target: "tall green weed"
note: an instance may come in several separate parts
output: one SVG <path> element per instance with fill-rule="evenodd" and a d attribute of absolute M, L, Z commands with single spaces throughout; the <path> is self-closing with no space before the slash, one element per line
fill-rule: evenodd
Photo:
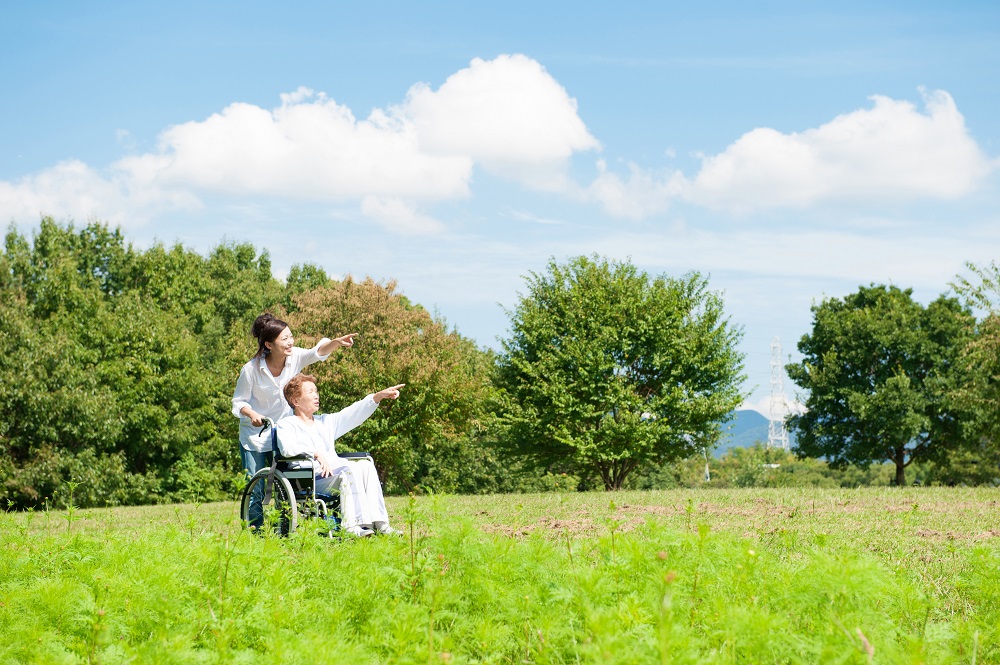
<path fill-rule="evenodd" d="M 983 491 L 841 491 L 821 493 L 734 490 L 715 494 L 682 492 L 619 493 L 609 506 L 606 494 L 465 497 L 439 496 L 390 499 L 390 511 L 405 536 L 338 541 L 320 537 L 318 526 L 308 523 L 290 538 L 256 537 L 241 527 L 232 504 L 161 506 L 80 511 L 67 521 L 65 511 L 0 514 L 0 663 L 511 663 L 987 663 L 1000 661 L 1000 553 L 994 495 Z"/>

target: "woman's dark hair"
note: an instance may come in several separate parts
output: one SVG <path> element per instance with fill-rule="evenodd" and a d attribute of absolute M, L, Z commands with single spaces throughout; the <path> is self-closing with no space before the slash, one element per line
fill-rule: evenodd
<path fill-rule="evenodd" d="M 271 351 L 264 345 L 269 342 L 273 343 L 284 330 L 289 327 L 287 323 L 277 318 L 270 313 L 266 312 L 256 318 L 252 326 L 252 334 L 258 341 L 259 347 L 254 357 L 258 358 L 267 356 Z"/>

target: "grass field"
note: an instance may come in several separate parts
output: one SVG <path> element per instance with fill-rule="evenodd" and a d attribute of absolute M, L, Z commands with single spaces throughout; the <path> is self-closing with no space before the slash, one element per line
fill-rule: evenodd
<path fill-rule="evenodd" d="M 405 536 L 339 542 L 322 538 L 308 527 L 288 539 L 254 537 L 240 527 L 234 503 L 0 514 L 0 663 L 1000 663 L 1000 490 L 909 488 L 841 490 L 738 490 L 390 498 L 390 514 Z"/>

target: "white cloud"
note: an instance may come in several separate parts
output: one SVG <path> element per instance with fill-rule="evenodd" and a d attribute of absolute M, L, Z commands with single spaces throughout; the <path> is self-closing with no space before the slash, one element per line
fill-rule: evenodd
<path fill-rule="evenodd" d="M 704 157 L 700 171 L 690 179 L 678 171 L 645 169 L 628 162 L 625 173 L 615 172 L 598 159 L 595 178 L 587 185 L 579 184 L 568 174 L 572 155 L 601 148 L 578 114 L 576 101 L 539 63 L 523 55 L 504 55 L 488 61 L 477 59 L 448 78 L 436 91 L 423 83 L 412 86 L 402 102 L 357 119 L 351 109 L 305 87 L 283 95 L 276 109 L 236 102 L 203 120 L 183 123 L 163 130 L 156 151 L 123 157 L 104 170 L 71 160 L 11 182 L 0 181 L 0 218 L 32 220 L 41 215 L 139 225 L 167 209 L 200 207 L 203 200 L 267 206 L 270 201 L 359 205 L 366 216 L 384 226 L 407 234 L 440 232 L 442 223 L 422 212 L 432 203 L 470 197 L 476 166 L 534 189 L 597 204 L 611 217 L 642 220 L 662 213 L 681 200 L 699 207 L 739 213 L 782 207 L 805 207 L 845 202 L 875 203 L 956 198 L 974 191 L 995 167 L 970 136 L 952 98 L 944 91 L 925 93 L 923 111 L 908 102 L 873 96 L 873 106 L 842 115 L 819 127 L 790 135 L 766 128 L 753 129 L 717 155 Z M 118 141 L 134 146 L 132 137 L 122 130 Z"/>
<path fill-rule="evenodd" d="M 770 128 L 759 128 L 747 133 L 720 154 L 704 158 L 700 172 L 687 185 L 686 199 L 705 207 L 741 213 L 774 207 L 803 207 L 832 202 L 888 202 L 927 199 L 953 199 L 974 191 L 994 167 L 970 136 L 951 96 L 944 91 L 924 92 L 924 114 L 908 102 L 875 95 L 873 107 L 844 114 L 819 127 L 799 133 L 783 134 Z"/>
<path fill-rule="evenodd" d="M 444 230 L 444 225 L 431 217 L 420 213 L 402 201 L 369 196 L 364 199 L 361 205 L 362 213 L 368 218 L 386 228 L 406 234 L 419 234 L 436 233 Z"/>
<path fill-rule="evenodd" d="M 42 215 L 84 222 L 96 219 L 113 224 L 143 224 L 149 215 L 160 209 L 190 208 L 198 206 L 197 200 L 183 191 L 168 192 L 157 189 L 153 190 L 137 187 L 133 180 L 118 173 L 104 175 L 78 160 L 68 160 L 13 182 L 0 181 L 0 216 L 19 221 L 38 220 Z"/>
<path fill-rule="evenodd" d="M 874 95 L 872 108 L 846 113 L 817 128 L 788 135 L 766 127 L 751 130 L 717 155 L 703 157 L 700 171 L 691 179 L 678 172 L 662 174 L 629 163 L 627 179 L 611 171 L 602 159 L 597 162 L 598 175 L 583 194 L 583 198 L 599 203 L 611 217 L 644 219 L 667 210 L 670 204 L 681 199 L 699 206 L 739 214 L 774 208 L 802 208 L 833 203 L 888 203 L 930 199 L 952 200 L 975 191 L 998 164 L 986 157 L 969 134 L 963 118 L 950 95 L 943 91 L 923 92 L 925 113 L 909 102 Z"/>
<path fill-rule="evenodd" d="M 121 171 L 164 184 L 236 195 L 269 195 L 283 198 L 326 201 L 359 200 L 370 195 L 430 199 L 446 199 L 466 196 L 473 162 L 468 157 L 427 153 L 419 148 L 413 125 L 405 118 L 392 116 L 376 109 L 366 120 L 357 121 L 349 109 L 304 88 L 282 97 L 282 105 L 272 111 L 239 102 L 204 120 L 171 127 L 162 134 L 158 153 L 122 159 L 116 166 Z"/>
<path fill-rule="evenodd" d="M 486 61 L 478 59 L 452 76 L 436 91 L 421 83 L 412 87 L 401 104 L 373 111 L 366 119 L 358 120 L 349 108 L 305 87 L 283 95 L 279 107 L 270 110 L 246 103 L 234 103 L 206 119 L 172 126 L 161 133 L 157 151 L 120 158 L 104 176 L 79 161 L 63 164 L 12 184 L 0 182 L 0 215 L 21 218 L 42 213 L 60 216 L 96 216 L 111 222 L 134 222 L 145 217 L 150 207 L 169 203 L 191 205 L 207 195 L 310 202 L 362 202 L 366 216 L 409 234 L 441 230 L 440 222 L 414 212 L 418 202 L 467 198 L 475 164 L 538 189 L 567 192 L 576 188 L 564 171 L 573 153 L 599 147 L 577 114 L 577 104 L 538 62 L 519 54 Z M 119 141 L 132 142 L 127 133 L 119 132 Z"/>
<path fill-rule="evenodd" d="M 102 178 L 85 164 L 76 160 L 69 160 L 12 183 L 0 181 L 0 210 L 4 216 L 13 219 L 26 219 L 37 220 L 43 215 L 81 219 L 85 220 L 98 215 L 104 218 L 120 216 L 122 203 L 120 191 L 113 183 Z"/>
<path fill-rule="evenodd" d="M 577 103 L 540 63 L 523 55 L 502 55 L 491 61 L 474 59 L 469 67 L 454 74 L 435 92 L 422 83 L 411 88 L 401 113 L 413 122 L 422 148 L 434 153 L 467 156 L 492 171 L 516 177 L 521 169 L 560 168 L 575 152 L 599 149 L 599 143 L 588 131 L 577 113 Z"/>
<path fill-rule="evenodd" d="M 627 181 L 609 171 L 604 160 L 598 160 L 597 167 L 599 174 L 586 191 L 585 198 L 598 202 L 610 215 L 621 218 L 642 219 L 666 210 L 670 201 L 678 196 L 683 188 L 683 177 L 679 172 L 658 177 L 650 171 L 644 170 L 633 164 L 628 165 L 630 172 Z"/>

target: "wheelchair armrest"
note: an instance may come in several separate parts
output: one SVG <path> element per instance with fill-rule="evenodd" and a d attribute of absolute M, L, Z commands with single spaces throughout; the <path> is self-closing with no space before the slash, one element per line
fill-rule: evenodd
<path fill-rule="evenodd" d="M 292 456 L 287 456 L 279 455 L 277 458 L 278 461 L 312 461 L 312 454 L 307 453 L 303 453 L 298 455 Z"/>
<path fill-rule="evenodd" d="M 370 456 L 368 452 L 338 452 L 337 455 L 342 458 L 347 459 L 364 459 Z"/>

